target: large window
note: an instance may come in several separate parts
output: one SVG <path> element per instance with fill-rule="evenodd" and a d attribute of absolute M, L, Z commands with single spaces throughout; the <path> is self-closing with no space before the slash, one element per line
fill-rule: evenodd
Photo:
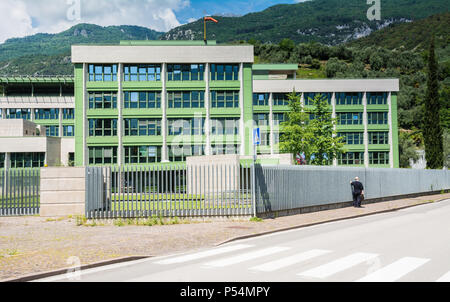
<path fill-rule="evenodd" d="M 359 92 L 355 92 L 351 93 L 336 93 L 336 105 L 362 105 L 363 93 Z"/>
<path fill-rule="evenodd" d="M 273 105 L 276 106 L 288 106 L 290 101 L 288 97 L 288 94 L 282 93 L 274 93 L 272 97 L 273 97 Z"/>
<path fill-rule="evenodd" d="M 51 108 L 53 109 L 35 109 L 35 119 L 38 120 L 58 120 L 59 118 L 59 109 L 55 108 Z"/>
<path fill-rule="evenodd" d="M 364 163 L 364 152 L 347 152 L 349 153 L 341 154 L 338 158 L 338 164 L 341 165 L 363 165 Z"/>
<path fill-rule="evenodd" d="M 46 136 L 49 137 L 59 137 L 59 126 L 56 126 L 53 125 L 49 126 L 45 126 L 46 128 Z"/>
<path fill-rule="evenodd" d="M 93 137 L 98 136 L 117 136 L 117 119 L 89 119 L 89 136 Z"/>
<path fill-rule="evenodd" d="M 369 144 L 377 145 L 380 144 L 389 144 L 389 132 L 369 132 Z"/>
<path fill-rule="evenodd" d="M 239 154 L 240 152 L 240 146 L 236 144 L 226 144 L 228 145 L 213 144 L 211 147 L 212 156 L 213 155 L 225 155 L 223 154 L 230 155 Z"/>
<path fill-rule="evenodd" d="M 236 118 L 222 118 L 220 119 L 211 119 L 211 134 L 214 135 L 238 135 L 239 133 L 239 123 L 240 119 Z"/>
<path fill-rule="evenodd" d="M 369 112 L 368 115 L 368 124 L 373 125 L 384 125 L 388 124 L 388 113 L 386 112 Z"/>
<path fill-rule="evenodd" d="M 204 101 L 204 91 L 186 91 L 182 92 L 178 91 L 176 92 L 168 92 L 168 108 L 205 108 Z"/>
<path fill-rule="evenodd" d="M 66 108 L 64 109 L 63 110 L 63 119 L 66 120 L 72 120 L 74 119 L 74 115 L 75 109 L 71 108 Z"/>
<path fill-rule="evenodd" d="M 147 108 L 152 109 L 157 108 L 161 108 L 161 93 L 153 91 L 147 92 L 135 92 L 126 91 L 124 94 L 124 108 L 129 109 L 145 109 Z"/>
<path fill-rule="evenodd" d="M 389 152 L 369 152 L 369 164 L 372 165 L 385 165 L 389 164 Z"/>
<path fill-rule="evenodd" d="M 205 135 L 204 127 L 205 119 L 201 118 L 193 118 L 191 119 L 168 119 L 168 135 L 172 136 L 181 135 Z"/>
<path fill-rule="evenodd" d="M 89 109 L 116 109 L 117 107 L 117 92 L 90 92 L 88 93 L 89 101 Z"/>
<path fill-rule="evenodd" d="M 367 95 L 367 104 L 370 105 L 386 105 L 387 103 L 388 93 L 386 92 L 368 92 Z"/>
<path fill-rule="evenodd" d="M 93 64 L 89 64 L 88 68 L 89 76 L 89 81 L 106 81 L 104 82 L 113 81 L 117 81 L 117 64 L 107 64 L 101 65 Z"/>
<path fill-rule="evenodd" d="M 6 112 L 6 118 L 9 119 L 21 119 L 30 120 L 31 118 L 31 109 L 7 109 Z"/>
<path fill-rule="evenodd" d="M 240 91 L 211 91 L 211 107 L 214 108 L 239 108 Z"/>
<path fill-rule="evenodd" d="M 347 144 L 348 145 L 363 145 L 364 143 L 364 133 L 362 132 L 345 132 L 343 133 L 338 133 L 338 137 L 344 137 L 343 143 Z"/>
<path fill-rule="evenodd" d="M 125 146 L 125 164 L 143 164 L 161 162 L 161 147 L 157 146 Z"/>
<path fill-rule="evenodd" d="M 44 167 L 45 161 L 45 153 L 11 153 L 10 156 L 10 167 L 13 168 L 19 168 Z"/>
<path fill-rule="evenodd" d="M 205 70 L 204 68 L 204 64 L 168 64 L 167 67 L 168 81 L 204 81 L 204 74 Z"/>
<path fill-rule="evenodd" d="M 168 147 L 169 159 L 170 161 L 175 162 L 179 162 L 186 161 L 186 158 L 190 156 L 201 156 L 205 154 L 204 147 L 203 145 L 186 145 L 182 146 L 176 145 L 172 145 Z"/>
<path fill-rule="evenodd" d="M 254 120 L 257 126 L 267 126 L 269 123 L 269 114 L 265 113 L 257 113 L 259 114 L 254 114 Z"/>
<path fill-rule="evenodd" d="M 66 137 L 73 137 L 75 136 L 75 132 L 74 132 L 75 127 L 71 125 L 67 125 L 69 126 L 63 126 L 63 136 Z"/>
<path fill-rule="evenodd" d="M 337 113 L 337 116 L 339 125 L 362 125 L 363 123 L 363 113 L 359 113 L 358 112 L 354 113 Z"/>
<path fill-rule="evenodd" d="M 138 65 L 124 65 L 124 81 L 161 81 L 161 64 L 142 64 Z"/>
<path fill-rule="evenodd" d="M 313 102 L 316 96 L 317 95 L 321 95 L 321 99 L 323 99 L 327 100 L 328 104 L 332 105 L 331 104 L 332 97 L 332 93 L 304 93 L 304 103 L 306 106 L 310 105 L 314 105 L 314 102 Z"/>
<path fill-rule="evenodd" d="M 239 79 L 239 68 L 240 70 L 239 64 L 211 64 L 210 68 L 211 80 L 212 81 L 238 81 Z"/>
<path fill-rule="evenodd" d="M 269 100 L 270 94 L 266 93 L 254 93 L 253 96 L 253 105 L 256 106 L 268 106 L 269 104 Z"/>
<path fill-rule="evenodd" d="M 125 119 L 124 124 L 125 122 L 125 136 L 157 136 L 161 135 L 161 119 Z"/>
<path fill-rule="evenodd" d="M 92 165 L 112 164 L 116 164 L 117 162 L 117 147 L 89 147 L 89 164 Z"/>

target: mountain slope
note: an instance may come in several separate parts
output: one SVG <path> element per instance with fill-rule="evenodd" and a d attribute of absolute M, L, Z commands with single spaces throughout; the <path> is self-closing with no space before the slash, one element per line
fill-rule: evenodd
<path fill-rule="evenodd" d="M 255 39 L 260 41 L 277 43 L 284 38 L 288 38 L 296 42 L 307 42 L 314 41 L 334 45 L 353 40 L 367 35 L 372 32 L 394 23 L 398 23 L 425 18 L 431 15 L 448 11 L 448 0 L 383 0 L 381 11 L 382 21 L 368 21 L 367 16 L 367 10 L 371 7 L 361 0 L 313 0 L 302 3 L 277 5 L 257 13 L 253 13 L 240 17 L 216 17 L 220 24 L 210 24 L 207 31 L 209 39 L 214 39 L 220 42 Z M 172 29 L 161 38 L 167 40 L 182 40 L 203 39 L 203 20 L 198 21 Z"/>

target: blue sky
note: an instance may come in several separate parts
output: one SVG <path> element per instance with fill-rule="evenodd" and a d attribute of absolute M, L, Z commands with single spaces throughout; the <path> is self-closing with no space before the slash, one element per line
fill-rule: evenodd
<path fill-rule="evenodd" d="M 0 0 L 0 44 L 7 39 L 15 37 L 22 37 L 39 33 L 56 33 L 66 30 L 79 23 L 89 23 L 103 26 L 118 25 L 134 25 L 147 27 L 159 31 L 168 31 L 173 28 L 196 20 L 205 15 L 221 14 L 244 15 L 248 13 L 260 11 L 277 4 L 290 4 L 306 0 L 37 0 Z"/>

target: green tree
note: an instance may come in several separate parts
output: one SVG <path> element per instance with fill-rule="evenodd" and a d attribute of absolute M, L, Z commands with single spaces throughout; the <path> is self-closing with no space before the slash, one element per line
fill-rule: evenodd
<path fill-rule="evenodd" d="M 280 150 L 286 153 L 290 153 L 294 155 L 294 159 L 299 154 L 304 154 L 306 159 L 312 158 L 313 150 L 312 142 L 314 138 L 313 133 L 310 126 L 309 115 L 306 113 L 300 97 L 294 90 L 293 92 L 288 95 L 290 111 L 287 114 L 287 121 L 281 124 L 280 130 L 283 133 L 280 140 Z"/>
<path fill-rule="evenodd" d="M 293 41 L 287 38 L 286 38 L 282 40 L 281 41 L 279 44 L 280 49 L 288 52 L 292 52 L 294 50 L 296 45 L 295 44 Z"/>
<path fill-rule="evenodd" d="M 399 136 L 399 146 L 400 164 L 400 168 L 410 168 L 410 159 L 416 161 L 420 158 L 419 157 L 416 151 L 416 147 L 415 142 L 411 135 L 408 132 L 404 131 L 400 131 Z"/>
<path fill-rule="evenodd" d="M 327 99 L 322 95 L 318 93 L 312 101 L 313 105 L 311 112 L 314 116 L 314 118 L 310 123 L 311 130 L 314 138 L 313 143 L 313 147 L 314 155 L 311 161 L 312 165 L 328 165 L 341 154 L 345 152 L 344 149 L 343 137 L 337 137 L 337 132 L 336 127 L 338 119 L 332 118 L 332 112 L 331 107 L 328 103 Z"/>
<path fill-rule="evenodd" d="M 440 105 L 439 94 L 438 71 L 438 66 L 435 54 L 434 36 L 432 36 L 430 44 L 428 63 L 428 70 L 427 89 L 425 101 L 425 110 L 423 130 L 427 165 L 427 168 L 434 169 L 441 169 L 443 166 L 443 132 L 440 123 Z"/>

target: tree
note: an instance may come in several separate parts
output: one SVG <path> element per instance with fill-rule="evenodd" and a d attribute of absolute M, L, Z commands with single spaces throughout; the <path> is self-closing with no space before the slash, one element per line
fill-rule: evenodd
<path fill-rule="evenodd" d="M 426 154 L 427 168 L 434 169 L 441 169 L 443 166 L 443 132 L 440 123 L 440 104 L 439 95 L 438 72 L 438 66 L 435 54 L 434 36 L 432 36 L 430 44 L 428 63 L 428 70 L 427 89 L 425 101 L 425 111 L 423 127 L 424 141 Z"/>
<path fill-rule="evenodd" d="M 287 114 L 287 121 L 281 124 L 282 135 L 280 141 L 280 151 L 293 154 L 295 159 L 297 155 L 304 154 L 306 159 L 309 159 L 313 153 L 312 141 L 314 138 L 309 121 L 309 115 L 306 113 L 300 97 L 295 91 L 288 95 L 290 111 Z"/>
<path fill-rule="evenodd" d="M 400 164 L 400 168 L 410 168 L 410 161 L 411 159 L 415 161 L 419 160 L 419 156 L 416 151 L 416 147 L 415 142 L 411 135 L 405 131 L 401 131 L 399 135 L 399 146 Z"/>
<path fill-rule="evenodd" d="M 326 165 L 331 164 L 333 160 L 337 158 L 340 154 L 344 153 L 344 148 L 343 137 L 337 137 L 337 132 L 336 127 L 338 119 L 332 118 L 331 106 L 328 103 L 327 99 L 323 95 L 319 94 L 314 97 L 313 103 L 313 108 L 311 112 L 315 118 L 310 123 L 311 130 L 314 138 L 313 143 L 313 149 L 314 153 L 311 162 L 314 165 Z"/>

